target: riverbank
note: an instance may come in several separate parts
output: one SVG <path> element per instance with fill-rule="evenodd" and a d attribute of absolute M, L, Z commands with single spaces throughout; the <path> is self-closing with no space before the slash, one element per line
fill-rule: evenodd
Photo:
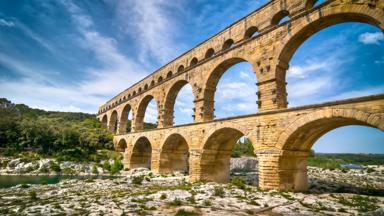
<path fill-rule="evenodd" d="M 205 183 L 201 182 L 192 184 L 188 183 L 188 176 L 177 174 L 165 176 L 153 173 L 145 169 L 128 170 L 125 177 L 113 179 L 63 180 L 57 184 L 47 185 L 20 185 L 10 188 L 0 189 L 1 214 L 42 215 L 68 214 L 111 215 L 250 215 L 258 214 L 267 215 L 351 215 L 361 214 L 375 215 L 384 213 L 384 179 L 383 166 L 374 166 L 367 173 L 368 168 L 363 170 L 345 170 L 339 169 L 329 170 L 312 167 L 307 168 L 310 184 L 310 189 L 308 193 L 301 193 L 270 191 L 262 191 L 255 186 L 247 185 L 240 177 L 233 177 L 230 184 Z"/>
<path fill-rule="evenodd" d="M 121 160 L 115 160 L 111 159 L 107 160 L 102 160 L 97 163 L 95 162 L 82 162 L 62 161 L 58 161 L 52 158 L 18 158 L 0 157 L 0 175 L 4 175 L 13 176 L 17 175 L 38 176 L 48 176 L 65 175 L 88 176 L 125 176 L 124 172 L 122 168 Z M 112 170 L 112 168 L 116 163 L 116 161 L 118 166 Z"/>

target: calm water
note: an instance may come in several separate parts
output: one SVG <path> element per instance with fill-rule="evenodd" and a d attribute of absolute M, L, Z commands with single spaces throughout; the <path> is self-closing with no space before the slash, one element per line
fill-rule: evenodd
<path fill-rule="evenodd" d="M 111 179 L 116 178 L 118 177 L 104 176 L 1 176 L 0 174 L 0 188 L 6 188 L 18 185 L 19 184 L 55 184 L 65 179 L 82 179 L 84 180 L 89 179 L 93 179 L 97 178 L 102 179 Z"/>

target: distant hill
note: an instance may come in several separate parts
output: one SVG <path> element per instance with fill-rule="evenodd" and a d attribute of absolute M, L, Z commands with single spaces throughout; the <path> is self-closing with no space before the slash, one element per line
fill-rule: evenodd
<path fill-rule="evenodd" d="M 86 153 L 93 152 L 98 149 L 111 149 L 113 146 L 112 140 L 113 136 L 101 123 L 96 120 L 95 115 L 83 113 L 61 112 L 47 111 L 31 108 L 23 104 L 14 104 L 10 101 L 4 98 L 0 98 L 0 147 L 4 154 L 11 154 L 22 151 L 26 149 L 38 149 L 40 154 L 49 155 L 54 155 L 65 152 L 76 152 L 82 156 Z"/>

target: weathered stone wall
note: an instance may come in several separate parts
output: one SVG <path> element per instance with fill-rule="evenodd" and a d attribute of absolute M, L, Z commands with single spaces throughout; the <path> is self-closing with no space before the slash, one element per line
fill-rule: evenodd
<path fill-rule="evenodd" d="M 229 159 L 233 145 L 240 136 L 245 135 L 251 140 L 259 163 L 259 183 L 261 187 L 266 188 L 296 189 L 301 190 L 305 188 L 306 168 L 306 158 L 313 143 L 323 134 L 337 127 L 348 125 L 365 125 L 378 128 L 384 132 L 384 95 L 379 95 L 314 105 L 266 112 L 232 118 L 216 120 L 203 123 L 197 123 L 167 128 L 144 131 L 115 136 L 114 140 L 116 144 L 123 140 L 127 143 L 125 168 L 132 168 L 129 163 L 132 153 L 131 151 L 139 140 L 144 138 L 148 139 L 152 147 L 152 170 L 160 171 L 160 156 L 169 137 L 176 135 L 183 138 L 188 145 L 189 157 L 189 171 L 192 181 L 197 181 L 202 179 L 226 182 L 229 174 Z M 167 161 L 172 156 L 164 154 Z M 170 143 L 178 143 L 181 141 L 174 141 Z M 173 154 L 180 153 L 175 150 Z"/>
<path fill-rule="evenodd" d="M 305 160 L 312 145 L 323 134 L 335 128 L 347 125 L 366 125 L 384 130 L 384 119 L 383 115 L 384 105 L 383 95 L 287 109 L 286 74 L 291 57 L 299 46 L 308 38 L 317 32 L 331 25 L 346 22 L 361 22 L 370 24 L 384 30 L 384 0 L 329 0 L 319 6 L 313 7 L 317 0 L 274 0 L 265 5 L 174 60 L 118 95 L 100 107 L 97 117 L 112 131 L 117 134 L 114 139 L 117 150 L 126 143 L 124 167 L 150 166 L 154 172 L 169 172 L 174 169 L 183 170 L 184 166 L 171 167 L 172 161 L 185 162 L 185 149 L 178 146 L 164 147 L 176 143 L 186 143 L 188 147 L 188 167 L 192 182 L 203 179 L 223 182 L 228 180 L 230 154 L 236 139 L 244 135 L 252 141 L 259 164 L 259 185 L 264 188 L 306 190 L 306 164 Z M 259 112 L 255 114 L 224 119 L 214 120 L 214 96 L 217 84 L 224 72 L 230 67 L 245 60 L 251 64 L 256 75 Z M 175 100 L 179 91 L 185 85 L 191 85 L 194 96 L 194 123 L 173 127 L 173 113 Z M 143 119 L 148 103 L 152 98 L 156 101 L 158 112 L 158 129 L 143 131 Z M 142 143 L 144 138 L 150 144 L 151 152 L 135 150 L 137 143 Z M 128 111 L 132 113 L 132 125 L 130 133 L 125 133 Z M 290 21 L 279 24 L 280 19 L 288 14 Z M 177 135 L 183 138 L 176 141 L 167 142 Z M 260 33 L 253 37 L 254 32 Z"/>

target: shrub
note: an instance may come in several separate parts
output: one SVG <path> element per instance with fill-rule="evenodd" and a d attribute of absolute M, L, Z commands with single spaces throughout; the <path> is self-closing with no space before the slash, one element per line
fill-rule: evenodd
<path fill-rule="evenodd" d="M 41 167 L 39 171 L 43 173 L 48 173 L 49 171 L 48 167 L 44 166 L 42 167 Z"/>
<path fill-rule="evenodd" d="M 114 162 L 110 168 L 111 174 L 115 174 L 116 173 L 123 169 L 123 165 L 120 159 L 115 159 Z"/>
<path fill-rule="evenodd" d="M 174 200 L 169 203 L 169 205 L 174 206 L 181 206 L 182 205 L 182 201 L 180 199 L 176 198 Z"/>
<path fill-rule="evenodd" d="M 195 204 L 196 202 L 195 196 L 193 195 L 187 198 L 187 199 L 191 204 Z"/>
<path fill-rule="evenodd" d="M 107 171 L 111 171 L 111 167 L 109 162 L 110 161 L 106 160 L 103 165 L 103 169 Z"/>
<path fill-rule="evenodd" d="M 193 216 L 198 215 L 197 213 L 189 211 L 183 209 L 179 209 L 176 214 L 176 216 Z"/>
<path fill-rule="evenodd" d="M 133 184 L 141 185 L 143 180 L 144 180 L 144 176 L 140 175 L 141 176 L 133 176 L 132 181 Z"/>
<path fill-rule="evenodd" d="M 210 206 L 213 204 L 208 200 L 204 200 L 203 205 L 206 206 Z"/>
<path fill-rule="evenodd" d="M 231 184 L 235 185 L 236 186 L 240 189 L 244 190 L 246 189 L 245 180 L 242 178 L 238 176 L 234 176 L 231 180 Z"/>
<path fill-rule="evenodd" d="M 67 167 L 63 169 L 62 172 L 63 173 L 68 175 L 72 175 L 75 174 L 75 170 L 69 167 Z"/>
<path fill-rule="evenodd" d="M 59 164 L 53 161 L 51 161 L 50 164 L 50 169 L 54 171 L 55 172 L 61 172 L 61 169 Z"/>
<path fill-rule="evenodd" d="M 92 170 L 93 175 L 94 174 L 98 174 L 98 170 L 96 165 L 93 165 Z"/>
<path fill-rule="evenodd" d="M 167 198 L 167 195 L 163 193 L 162 195 L 161 193 L 160 199 L 163 200 Z"/>
<path fill-rule="evenodd" d="M 31 200 L 37 200 L 37 195 L 36 191 L 30 191 L 28 194 Z"/>
<path fill-rule="evenodd" d="M 373 168 L 370 167 L 367 169 L 367 173 L 371 173 L 375 171 Z"/>
<path fill-rule="evenodd" d="M 224 189 L 223 188 L 219 186 L 215 186 L 214 189 L 214 196 L 224 197 L 225 193 Z"/>
<path fill-rule="evenodd" d="M 27 184 L 21 184 L 21 186 L 19 187 L 23 188 L 27 188 L 31 187 Z"/>

